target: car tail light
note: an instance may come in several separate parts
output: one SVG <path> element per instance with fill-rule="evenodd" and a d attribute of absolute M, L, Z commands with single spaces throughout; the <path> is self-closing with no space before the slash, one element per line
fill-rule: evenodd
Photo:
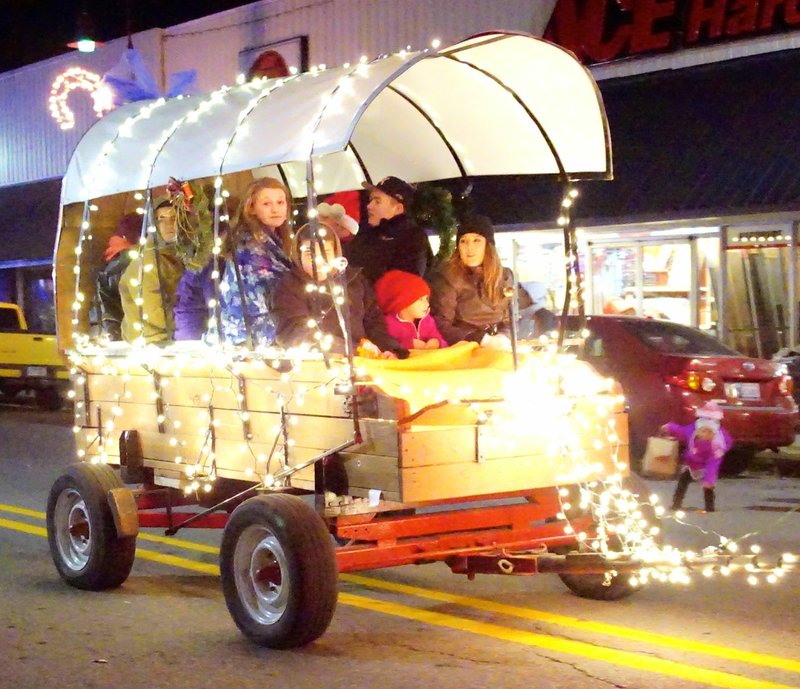
<path fill-rule="evenodd" d="M 782 375 L 779 380 L 778 386 L 781 393 L 786 396 L 791 396 L 793 392 L 794 383 L 792 378 L 788 375 Z"/>
<path fill-rule="evenodd" d="M 716 382 L 710 377 L 701 372 L 693 371 L 685 371 L 676 375 L 666 376 L 666 382 L 671 385 L 697 392 L 712 392 L 717 386 Z"/>

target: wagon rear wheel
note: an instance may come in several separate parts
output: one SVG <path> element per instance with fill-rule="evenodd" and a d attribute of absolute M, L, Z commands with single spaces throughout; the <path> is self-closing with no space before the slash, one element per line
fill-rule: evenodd
<path fill-rule="evenodd" d="M 638 589 L 632 585 L 628 576 L 624 574 L 619 574 L 608 578 L 603 574 L 559 574 L 560 578 L 570 591 L 576 595 L 585 598 L 596 600 L 613 601 L 623 599 L 635 593 Z"/>
<path fill-rule="evenodd" d="M 129 576 L 135 557 L 136 537 L 118 537 L 106 495 L 110 489 L 122 486 L 122 482 L 109 465 L 81 463 L 70 466 L 54 483 L 49 494 L 46 513 L 48 538 L 52 558 L 62 579 L 75 588 L 97 591 L 116 587 L 122 584 Z"/>
<path fill-rule="evenodd" d="M 630 575 L 622 573 L 611 576 L 604 574 L 577 574 L 561 573 L 560 577 L 563 582 L 572 593 L 581 597 L 597 600 L 612 601 L 623 599 L 637 592 L 641 588 L 631 583 Z M 623 486 L 638 496 L 644 518 L 652 525 L 660 527 L 660 521 L 648 499 L 650 492 L 645 482 L 639 477 L 634 474 L 623 480 Z"/>
<path fill-rule="evenodd" d="M 220 553 L 221 582 L 226 603 L 234 622 L 247 637 L 257 644 L 273 648 L 291 648 L 305 645 L 320 637 L 330 624 L 337 602 L 337 566 L 330 535 L 322 520 L 313 509 L 297 496 L 272 494 L 254 497 L 241 504 L 232 514 L 224 531 Z"/>

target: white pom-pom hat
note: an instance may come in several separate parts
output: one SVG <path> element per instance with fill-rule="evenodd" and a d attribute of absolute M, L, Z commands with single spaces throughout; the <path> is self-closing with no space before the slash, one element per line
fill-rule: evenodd
<path fill-rule="evenodd" d="M 695 414 L 697 418 L 710 419 L 716 421 L 720 421 L 723 417 L 723 412 L 716 401 L 710 401 L 696 410 Z"/>
<path fill-rule="evenodd" d="M 328 219 L 341 225 L 347 231 L 353 235 L 357 234 L 359 227 L 358 222 L 346 213 L 343 205 L 338 203 L 330 204 L 323 202 L 318 204 L 316 208 L 318 215 L 323 222 Z"/>

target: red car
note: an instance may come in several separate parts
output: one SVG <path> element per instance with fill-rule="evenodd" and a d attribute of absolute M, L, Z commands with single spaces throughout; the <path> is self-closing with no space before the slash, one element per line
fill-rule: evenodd
<path fill-rule="evenodd" d="M 734 445 L 723 462 L 722 469 L 728 475 L 735 475 L 745 470 L 756 452 L 793 444 L 798 420 L 798 408 L 792 396 L 792 380 L 780 362 L 746 357 L 699 330 L 673 322 L 628 316 L 592 316 L 587 319 L 588 338 L 584 341 L 582 358 L 591 363 L 602 375 L 613 377 L 621 384 L 629 405 L 630 447 L 633 467 L 640 463 L 648 436 L 657 434 L 660 426 L 669 421 L 685 425 L 694 421 L 696 409 L 711 400 L 717 401 L 724 412 L 723 424 L 733 437 Z"/>

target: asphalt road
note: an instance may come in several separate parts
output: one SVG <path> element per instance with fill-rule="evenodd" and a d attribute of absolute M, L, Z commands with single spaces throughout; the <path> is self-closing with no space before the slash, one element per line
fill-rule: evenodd
<path fill-rule="evenodd" d="M 63 584 L 55 572 L 47 547 L 43 514 L 48 488 L 72 457 L 69 413 L 50 414 L 7 408 L 0 413 L 0 688 L 122 689 L 246 687 L 311 688 L 409 687 L 478 688 L 720 687 L 758 689 L 800 686 L 800 573 L 789 574 L 777 585 L 748 586 L 742 572 L 707 580 L 697 574 L 690 585 L 655 584 L 616 604 L 585 600 L 571 595 L 556 576 L 518 577 L 482 576 L 471 582 L 453 574 L 442 564 L 342 575 L 339 604 L 331 627 L 319 641 L 299 651 L 273 651 L 252 646 L 238 632 L 227 612 L 216 575 L 219 533 L 201 531 L 166 540 L 153 530 L 140 537 L 133 574 L 119 590 L 103 593 L 80 592 Z M 800 505 L 800 480 L 765 473 L 720 482 L 717 514 L 688 513 L 686 525 L 666 523 L 667 542 L 695 548 L 718 542 L 717 532 L 733 537 L 754 531 L 767 561 L 785 551 L 800 553 L 800 513 L 788 511 Z M 654 481 L 652 489 L 666 498 L 673 484 Z M 693 485 L 686 504 L 700 506 L 700 491 Z"/>

